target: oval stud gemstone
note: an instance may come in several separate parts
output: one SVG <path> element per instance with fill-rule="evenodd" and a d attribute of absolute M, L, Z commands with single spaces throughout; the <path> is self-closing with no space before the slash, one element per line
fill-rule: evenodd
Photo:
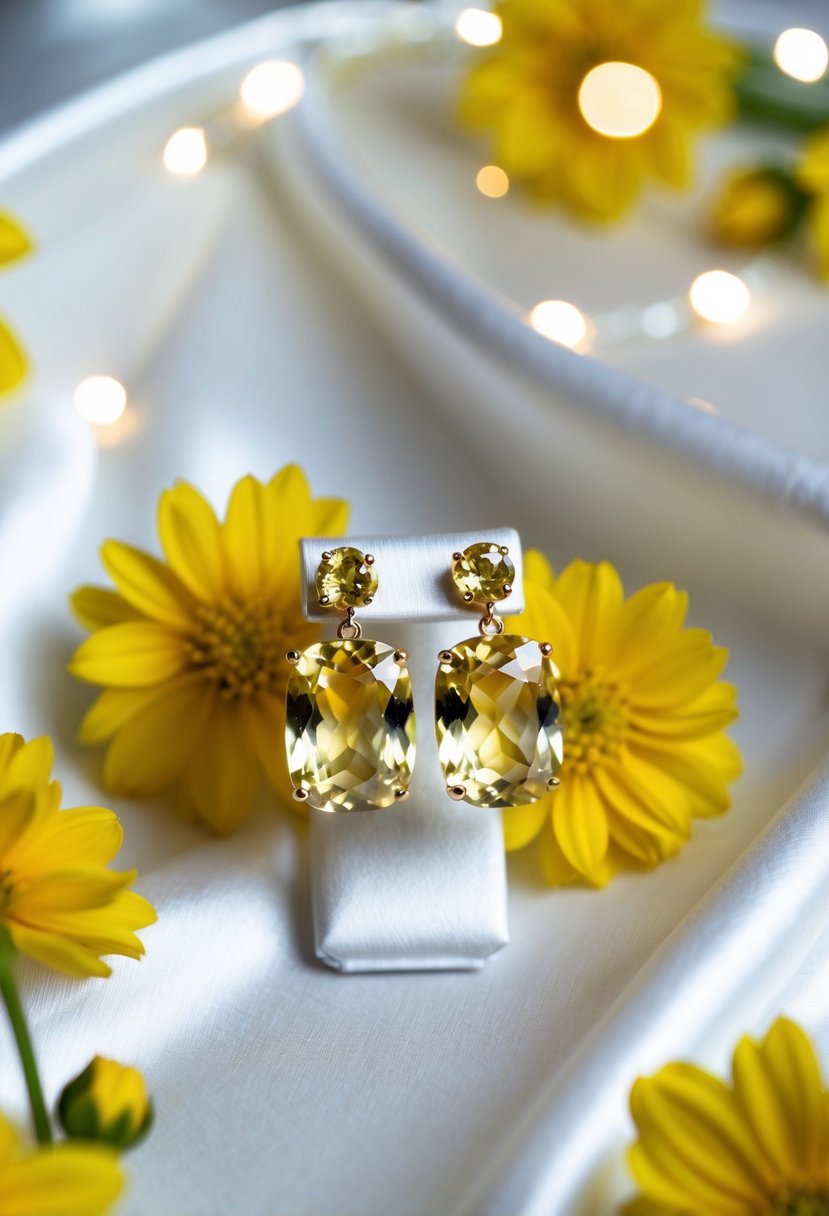
<path fill-rule="evenodd" d="M 415 756 L 415 722 L 410 679 L 403 654 L 384 643 L 359 638 L 320 642 L 295 655 L 287 689 L 286 740 L 290 777 L 295 790 L 311 805 L 329 811 L 348 811 L 387 807 L 404 798 L 410 782 Z"/>
<path fill-rule="evenodd" d="M 502 808 L 529 804 L 546 795 L 563 762 L 563 735 L 559 720 L 558 672 L 549 656 L 544 654 L 539 643 L 521 636 L 504 634 L 470 638 L 441 653 L 436 683 L 436 725 L 438 749 L 445 782 L 452 797 L 480 807 Z"/>

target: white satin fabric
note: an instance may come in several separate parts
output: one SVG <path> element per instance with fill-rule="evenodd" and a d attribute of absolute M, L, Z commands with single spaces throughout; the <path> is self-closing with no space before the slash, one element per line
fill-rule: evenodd
<path fill-rule="evenodd" d="M 723 1069 L 736 1036 L 785 1011 L 801 1020 L 829 1052 L 825 974 L 829 951 L 829 795 L 824 768 L 827 732 L 827 432 L 821 411 L 827 297 L 796 271 L 742 330 L 726 338 L 709 332 L 613 353 L 614 365 L 568 355 L 521 328 L 516 316 L 538 297 L 574 296 L 589 309 L 670 294 L 713 255 L 693 237 L 694 200 L 649 207 L 618 236 L 586 237 L 509 199 L 493 206 L 470 188 L 481 153 L 448 122 L 453 70 L 437 61 L 355 74 L 329 114 L 325 94 L 187 182 L 164 176 L 158 152 L 171 129 L 200 121 L 232 98 L 246 68 L 264 56 L 294 55 L 334 28 L 370 31 L 376 9 L 344 5 L 290 10 L 141 70 L 0 145 L 0 199 L 36 232 L 39 255 L 0 279 L 3 312 L 25 337 L 39 371 L 25 395 L 0 410 L 0 728 L 53 735 L 67 803 L 101 802 L 100 758 L 72 742 L 89 693 L 63 672 L 78 633 L 63 600 L 74 583 L 100 577 L 95 548 L 109 534 L 152 548 L 156 495 L 178 475 L 194 480 L 220 505 L 236 477 L 301 460 L 318 494 L 342 494 L 354 502 L 354 532 L 435 532 L 504 517 L 555 559 L 610 557 L 632 587 L 649 578 L 673 578 L 691 590 L 692 617 L 728 646 L 743 713 L 734 731 L 747 763 L 728 816 L 700 825 L 684 853 L 652 874 L 622 876 L 605 892 L 545 889 L 532 850 L 509 859 L 510 944 L 481 971 L 342 976 L 315 960 L 308 883 L 308 836 L 265 797 L 236 837 L 220 842 L 175 819 L 165 799 L 115 803 L 127 831 L 122 861 L 141 867 L 139 887 L 160 909 L 141 965 L 117 959 L 112 979 L 71 985 L 29 967 L 24 986 L 50 1096 L 97 1051 L 137 1063 L 148 1073 L 159 1113 L 153 1136 L 132 1156 L 127 1216 L 386 1216 L 551 1216 L 608 1210 L 626 1190 L 620 1150 L 630 1135 L 625 1096 L 636 1074 L 682 1056 Z M 100 370 L 122 376 L 131 391 L 128 417 L 94 443 L 68 401 L 75 382 Z M 25 1102 L 5 1025 L 0 1028 L 0 1108 L 24 1117 Z M 683 403 L 683 394 L 713 398 L 723 417 L 704 416 Z M 708 162 L 737 149 L 732 136 L 709 146 Z"/>

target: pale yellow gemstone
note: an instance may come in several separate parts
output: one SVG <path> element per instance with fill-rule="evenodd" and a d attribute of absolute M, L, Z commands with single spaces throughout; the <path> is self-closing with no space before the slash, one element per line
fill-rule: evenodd
<path fill-rule="evenodd" d="M 368 639 L 329 640 L 309 647 L 300 654 L 288 681 L 286 733 L 289 772 L 294 788 L 305 790 L 310 804 L 335 812 L 390 807 L 409 787 L 415 755 L 415 723 L 410 679 L 402 653 L 383 643 Z"/>
<path fill-rule="evenodd" d="M 436 682 L 436 726 L 439 755 L 447 787 L 463 787 L 465 801 L 477 806 L 499 808 L 530 804 L 545 795 L 563 762 L 563 737 L 559 719 L 558 673 L 551 659 L 542 653 L 539 643 L 516 634 L 468 638 L 445 653 L 452 660 L 440 662 Z"/>
<path fill-rule="evenodd" d="M 322 559 L 317 571 L 315 585 L 320 602 L 327 606 L 342 608 L 365 606 L 375 596 L 378 586 L 378 577 L 373 565 L 366 564 L 365 555 L 357 549 L 349 546 L 342 546 L 329 551 L 327 556 Z"/>
<path fill-rule="evenodd" d="M 509 595 L 515 581 L 515 567 L 508 555 L 497 544 L 490 542 L 479 542 L 468 547 L 452 562 L 452 578 L 462 595 L 480 603 L 501 601 Z"/>

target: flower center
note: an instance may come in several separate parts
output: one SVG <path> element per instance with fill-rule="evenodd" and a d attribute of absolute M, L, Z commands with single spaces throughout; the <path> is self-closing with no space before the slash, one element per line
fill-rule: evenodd
<path fill-rule="evenodd" d="M 198 609 L 196 630 L 190 648 L 190 658 L 194 666 L 219 685 L 222 697 L 228 700 L 248 696 L 261 691 L 274 692 L 285 677 L 284 655 L 285 643 L 283 629 L 271 606 L 260 596 L 243 603 L 228 599 L 216 606 L 203 606 Z"/>
<path fill-rule="evenodd" d="M 587 671 L 572 679 L 562 679 L 559 683 L 565 741 L 565 767 L 572 765 L 577 773 L 585 774 L 608 759 L 617 756 L 626 738 L 628 722 L 627 699 L 619 685 L 605 680 L 599 672 Z"/>
<path fill-rule="evenodd" d="M 823 1191 L 810 1193 L 789 1194 L 777 1199 L 769 1210 L 769 1216 L 829 1216 L 829 1192 Z"/>

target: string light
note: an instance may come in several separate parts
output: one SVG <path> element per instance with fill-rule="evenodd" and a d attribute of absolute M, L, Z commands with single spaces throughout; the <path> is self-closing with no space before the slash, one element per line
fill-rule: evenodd
<path fill-rule="evenodd" d="M 571 303 L 563 300 L 545 300 L 534 306 L 528 318 L 531 327 L 547 338 L 571 349 L 575 349 L 583 343 L 588 334 L 588 324 L 583 312 Z"/>
<path fill-rule="evenodd" d="M 496 199 L 506 195 L 510 187 L 509 177 L 503 169 L 496 165 L 486 165 L 479 170 L 476 176 L 476 185 L 481 194 L 489 198 Z"/>
<path fill-rule="evenodd" d="M 289 61 L 272 60 L 261 63 L 250 71 L 242 82 L 240 90 L 241 101 L 249 113 L 255 117 L 265 119 L 277 117 L 297 105 L 304 93 L 305 83 L 303 72 L 297 64 Z"/>
<path fill-rule="evenodd" d="M 503 29 L 501 19 L 497 14 L 486 10 L 474 8 L 469 8 L 462 11 L 456 19 L 454 28 L 458 37 L 467 44 L 477 47 L 484 47 L 493 45 L 500 41 Z"/>
<path fill-rule="evenodd" d="M 127 406 L 127 394 L 125 388 L 118 380 L 106 375 L 93 375 L 81 381 L 75 390 L 73 398 L 76 410 L 87 422 L 102 426 L 114 425 L 122 416 Z"/>
<path fill-rule="evenodd" d="M 178 176 L 193 176 L 203 169 L 207 161 L 207 146 L 204 129 L 196 127 L 186 127 L 178 130 L 168 139 L 163 155 L 163 162 L 168 171 Z"/>
<path fill-rule="evenodd" d="M 789 28 L 780 33 L 776 41 L 774 49 L 774 60 L 781 71 L 800 82 L 813 83 L 823 78 L 829 64 L 829 49 L 824 39 L 815 31 L 803 28 Z"/>
<path fill-rule="evenodd" d="M 590 70 L 583 79 L 578 94 L 578 105 L 584 119 L 593 130 L 609 138 L 628 139 L 638 137 L 653 126 L 661 111 L 662 95 L 658 82 L 647 70 L 631 63 L 614 61 L 600 64 Z"/>
<path fill-rule="evenodd" d="M 690 289 L 689 296 L 692 308 L 702 319 L 715 324 L 731 324 L 737 321 L 746 313 L 751 301 L 751 295 L 745 283 L 739 276 L 723 270 L 712 270 L 700 274 L 693 282 Z"/>

